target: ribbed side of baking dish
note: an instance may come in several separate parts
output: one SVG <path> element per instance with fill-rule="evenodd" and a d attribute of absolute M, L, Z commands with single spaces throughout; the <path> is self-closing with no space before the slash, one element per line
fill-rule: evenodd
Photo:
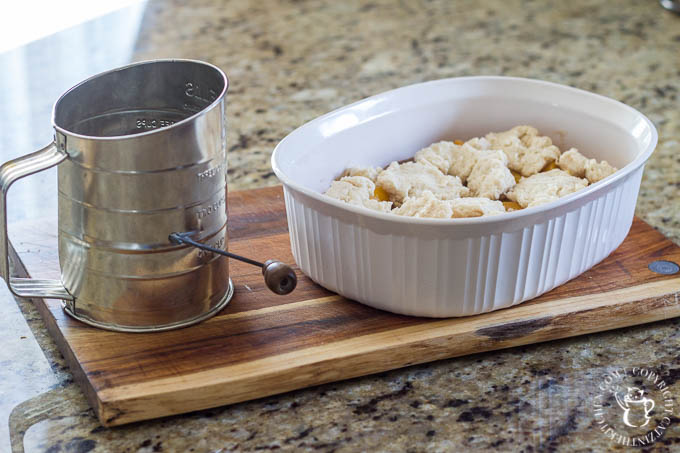
<path fill-rule="evenodd" d="M 418 235 L 387 233 L 374 230 L 354 221 L 352 217 L 330 215 L 317 209 L 313 200 L 294 190 L 284 187 L 293 256 L 301 270 L 317 283 L 344 296 L 374 307 L 402 314 L 435 317 L 467 316 L 504 308 L 538 296 L 579 275 L 602 260 L 621 244 L 630 229 L 643 166 L 596 198 L 575 209 L 557 213 L 544 221 L 513 230 L 462 239 L 430 238 Z"/>

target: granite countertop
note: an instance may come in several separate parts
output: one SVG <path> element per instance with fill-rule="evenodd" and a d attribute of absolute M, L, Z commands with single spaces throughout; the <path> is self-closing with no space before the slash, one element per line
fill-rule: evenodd
<path fill-rule="evenodd" d="M 9 112 L 17 101 L 0 100 L 0 119 L 7 125 L 43 117 L 58 93 L 78 79 L 126 61 L 170 57 L 206 60 L 223 68 L 229 77 L 229 190 L 237 190 L 278 184 L 268 161 L 274 145 L 293 129 L 316 116 L 366 96 L 408 84 L 445 77 L 485 74 L 531 77 L 571 85 L 618 99 L 642 111 L 658 126 L 659 146 L 646 167 L 636 214 L 680 244 L 680 17 L 663 10 L 656 1 L 628 0 L 614 3 L 597 0 L 554 2 L 508 0 L 471 1 L 289 1 L 285 2 L 211 1 L 152 1 L 135 6 L 141 27 L 128 33 L 133 53 L 106 54 L 107 46 L 121 41 L 98 39 L 69 49 L 87 56 L 85 63 L 69 65 L 61 77 L 42 68 L 55 68 L 54 36 L 25 50 L 39 83 L 32 84 L 26 98 L 49 97 L 35 108 Z M 558 341 L 436 362 L 201 412 L 109 429 L 101 427 L 30 302 L 13 300 L 3 285 L 0 300 L 4 316 L 0 323 L 0 413 L 10 428 L 0 431 L 0 452 L 8 448 L 8 436 L 15 451 L 37 452 L 318 450 L 323 451 L 600 451 L 616 448 L 595 423 L 589 390 L 615 369 L 645 367 L 663 374 L 676 408 L 671 425 L 660 440 L 644 451 L 679 451 L 680 435 L 680 319 Z M 0 144 L 16 155 L 30 152 L 37 143 L 16 141 L 26 134 L 0 130 Z M 37 207 L 30 185 L 24 191 L 26 212 Z M 104 33 L 93 25 L 83 24 L 78 30 Z M 4 92 L 12 92 L 12 82 L 0 77 Z M 49 140 L 49 122 L 36 135 Z M 54 183 L 49 175 L 31 184 Z M 118 18 L 130 31 L 131 20 Z M 54 204 L 47 194 L 39 199 Z"/>

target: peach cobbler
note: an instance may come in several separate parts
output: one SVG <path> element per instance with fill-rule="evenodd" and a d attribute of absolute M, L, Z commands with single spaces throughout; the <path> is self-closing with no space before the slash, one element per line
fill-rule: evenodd
<path fill-rule="evenodd" d="M 546 136 L 541 136 L 535 127 L 522 125 L 503 132 L 494 132 L 465 141 L 440 141 L 416 152 L 413 158 L 403 162 L 393 162 L 385 168 L 359 167 L 348 168 L 337 180 L 333 181 L 325 194 L 348 203 L 379 211 L 412 217 L 455 218 L 487 216 L 545 204 L 577 191 L 614 173 L 617 169 L 606 162 L 586 158 L 575 147 L 563 152 Z"/>

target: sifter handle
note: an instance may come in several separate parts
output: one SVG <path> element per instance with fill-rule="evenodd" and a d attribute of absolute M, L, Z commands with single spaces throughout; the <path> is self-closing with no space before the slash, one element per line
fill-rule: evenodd
<path fill-rule="evenodd" d="M 16 296 L 23 297 L 55 298 L 73 301 L 73 297 L 64 287 L 61 281 L 53 280 L 18 278 L 11 277 L 9 261 L 9 246 L 7 222 L 7 194 L 9 189 L 14 182 L 24 177 L 52 167 L 59 164 L 69 156 L 60 150 L 54 142 L 36 152 L 32 153 L 7 162 L 0 166 L 0 188 L 2 192 L 0 199 L 0 275 L 6 281 L 11 292 Z"/>

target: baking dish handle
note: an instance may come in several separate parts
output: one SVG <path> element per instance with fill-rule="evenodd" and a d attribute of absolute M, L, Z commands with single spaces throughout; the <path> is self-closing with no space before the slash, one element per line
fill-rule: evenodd
<path fill-rule="evenodd" d="M 7 223 L 7 193 L 12 184 L 19 179 L 59 164 L 69 156 L 65 152 L 59 151 L 54 141 L 47 146 L 38 151 L 7 162 L 0 166 L 0 187 L 2 191 L 0 198 L 0 274 L 7 283 L 10 290 L 16 296 L 25 297 L 55 298 L 69 300 L 74 300 L 73 296 L 66 290 L 61 281 L 56 280 L 21 278 L 15 278 L 11 276 L 9 260 L 9 245 Z"/>

